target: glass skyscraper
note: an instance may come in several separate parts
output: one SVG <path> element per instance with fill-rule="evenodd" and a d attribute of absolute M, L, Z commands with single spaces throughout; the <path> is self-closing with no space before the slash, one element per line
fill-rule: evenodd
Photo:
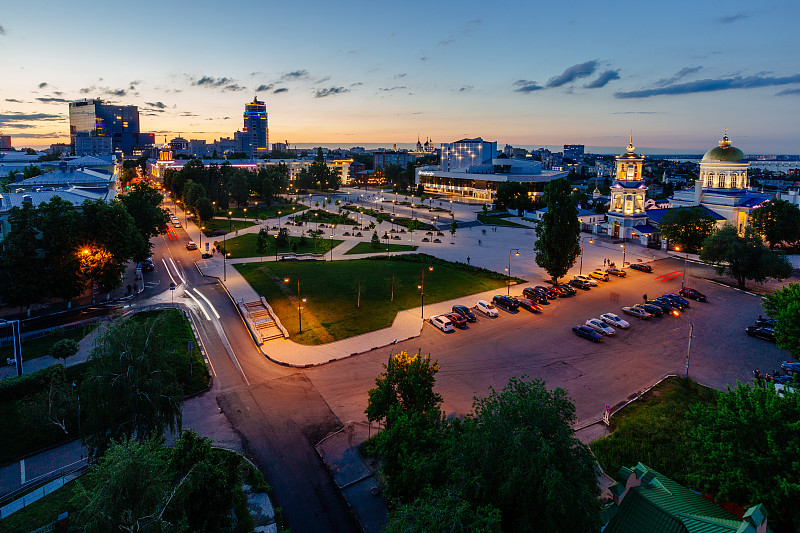
<path fill-rule="evenodd" d="M 252 157 L 259 157 L 267 153 L 268 147 L 268 116 L 265 103 L 254 98 L 254 100 L 250 103 L 245 104 L 243 132 L 248 136 L 245 145 L 245 151 Z"/>
<path fill-rule="evenodd" d="M 85 99 L 80 101 L 70 102 L 69 107 L 70 131 L 71 143 L 74 149 L 78 150 L 78 144 L 86 144 L 82 142 L 75 143 L 77 138 L 106 137 L 111 139 L 111 152 L 129 154 L 138 143 L 138 138 L 140 131 L 138 106 L 123 106 L 104 104 L 102 100 L 96 99 Z M 95 146 L 108 146 L 103 143 L 94 143 Z"/>

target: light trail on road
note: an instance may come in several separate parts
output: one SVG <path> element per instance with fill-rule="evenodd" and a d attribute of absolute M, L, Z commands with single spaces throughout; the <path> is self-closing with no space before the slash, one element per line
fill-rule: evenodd
<path fill-rule="evenodd" d="M 210 315 L 208 313 L 197 298 L 192 295 L 190 291 L 186 290 L 185 293 L 186 294 L 198 305 L 200 309 L 203 313 L 205 315 L 206 319 L 210 321 L 211 319 Z"/>
<path fill-rule="evenodd" d="M 211 309 L 217 319 L 220 319 L 220 315 L 207 297 L 200 292 L 199 289 L 195 288 L 193 290 L 206 302 Z"/>
<path fill-rule="evenodd" d="M 162 260 L 163 264 L 164 262 L 165 269 L 173 283 L 176 285 L 179 285 L 179 283 L 177 283 L 175 279 L 172 275 L 170 271 L 167 263 L 165 259 L 163 257 Z"/>

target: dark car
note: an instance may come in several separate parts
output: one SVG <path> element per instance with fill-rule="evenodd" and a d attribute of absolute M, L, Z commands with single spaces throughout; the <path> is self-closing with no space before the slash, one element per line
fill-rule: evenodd
<path fill-rule="evenodd" d="M 748 326 L 745 330 L 748 335 L 754 337 L 758 338 L 772 342 L 776 342 L 774 331 L 772 328 L 759 326 Z"/>
<path fill-rule="evenodd" d="M 673 299 L 679 302 L 686 307 L 690 307 L 690 302 L 686 299 L 674 293 L 666 293 L 662 295 L 662 296 Z"/>
<path fill-rule="evenodd" d="M 776 319 L 772 318 L 767 318 L 759 316 L 760 317 L 756 319 L 756 325 L 759 326 L 774 328 L 777 322 Z"/>
<path fill-rule="evenodd" d="M 645 303 L 643 304 L 637 304 L 636 307 L 640 307 L 649 313 L 654 315 L 660 317 L 665 313 L 661 306 Z"/>
<path fill-rule="evenodd" d="M 549 305 L 548 297 L 543 293 L 531 287 L 528 287 L 523 290 L 523 297 L 530 299 L 540 304 Z"/>
<path fill-rule="evenodd" d="M 633 263 L 629 265 L 629 268 L 643 272 L 650 273 L 652 272 L 652 268 L 650 265 L 637 263 Z"/>
<path fill-rule="evenodd" d="M 597 332 L 593 329 L 587 326 L 577 326 L 572 328 L 572 331 L 577 335 L 581 337 L 585 338 L 594 342 L 600 342 L 603 336 Z"/>
<path fill-rule="evenodd" d="M 561 288 L 562 287 L 555 285 L 553 285 L 547 288 L 554 293 L 559 297 L 564 297 L 570 295 L 565 291 Z"/>
<path fill-rule="evenodd" d="M 647 304 L 656 306 L 660 308 L 661 308 L 664 313 L 671 314 L 674 309 L 672 306 L 668 305 L 667 304 L 657 300 L 647 300 L 646 302 Z"/>
<path fill-rule="evenodd" d="M 457 313 L 453 312 L 451 313 L 445 313 L 444 316 L 448 318 L 453 324 L 456 327 L 463 329 L 467 327 L 467 322 L 464 317 Z"/>
<path fill-rule="evenodd" d="M 679 302 L 669 299 L 661 297 L 655 299 L 656 301 L 663 304 L 668 306 L 677 311 L 681 311 L 685 308 Z"/>
<path fill-rule="evenodd" d="M 558 294 L 554 292 L 546 287 L 542 286 L 536 286 L 535 289 L 545 295 L 548 299 L 553 300 L 558 298 Z"/>
<path fill-rule="evenodd" d="M 704 302 L 708 300 L 705 295 L 697 290 L 692 288 L 682 288 L 679 292 L 680 297 L 689 298 L 693 299 L 697 301 Z"/>
<path fill-rule="evenodd" d="M 569 282 L 573 287 L 576 287 L 587 291 L 591 289 L 591 287 L 590 283 L 584 280 L 580 279 L 574 279 Z"/>
<path fill-rule="evenodd" d="M 800 373 L 800 362 L 795 362 L 783 361 L 781 365 L 781 369 L 785 372 L 795 374 Z"/>
<path fill-rule="evenodd" d="M 518 298 L 517 300 L 520 308 L 521 307 L 532 312 L 538 312 L 542 310 L 542 307 L 536 302 L 530 299 L 524 298 Z"/>
<path fill-rule="evenodd" d="M 576 292 L 575 288 L 574 288 L 568 284 L 562 284 L 557 286 L 566 293 L 567 296 L 571 296 L 576 294 Z"/>
<path fill-rule="evenodd" d="M 475 314 L 467 307 L 462 305 L 454 305 L 452 308 L 452 312 L 457 314 L 464 318 L 468 322 L 476 322 L 477 318 Z"/>
<path fill-rule="evenodd" d="M 623 270 L 619 268 L 615 267 L 611 267 L 606 269 L 606 273 L 620 277 L 625 277 L 627 273 Z"/>
<path fill-rule="evenodd" d="M 509 296 L 501 295 L 495 295 L 492 300 L 492 303 L 496 306 L 501 307 L 509 311 L 515 311 L 518 309 L 519 305 L 518 301 L 514 298 Z"/>
<path fill-rule="evenodd" d="M 147 258 L 142 264 L 142 271 L 146 272 L 150 272 L 154 271 L 154 263 L 152 259 L 153 258 Z"/>

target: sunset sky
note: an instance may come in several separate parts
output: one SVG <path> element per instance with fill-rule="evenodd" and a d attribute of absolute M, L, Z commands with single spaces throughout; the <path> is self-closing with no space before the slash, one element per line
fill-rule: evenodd
<path fill-rule="evenodd" d="M 243 106 L 256 95 L 268 105 L 270 142 L 310 143 L 346 147 L 369 143 L 414 143 L 419 136 L 441 143 L 474 136 L 514 145 L 558 145 L 566 143 L 624 147 L 633 128 L 635 146 L 702 152 L 715 145 L 726 126 L 735 145 L 747 153 L 800 153 L 800 69 L 797 27 L 800 1 L 728 2 L 473 2 L 269 2 L 243 1 L 35 2 L 4 0 L 0 15 L 0 131 L 12 135 L 14 146 L 41 146 L 68 141 L 68 101 L 89 97 L 140 107 L 142 132 L 156 132 L 158 141 L 178 135 L 209 140 L 241 130 Z"/>

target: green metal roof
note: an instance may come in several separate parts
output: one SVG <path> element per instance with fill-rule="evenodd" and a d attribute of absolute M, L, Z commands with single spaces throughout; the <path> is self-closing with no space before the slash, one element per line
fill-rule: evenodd
<path fill-rule="evenodd" d="M 745 159 L 745 155 L 743 151 L 733 146 L 722 147 L 724 146 L 718 146 L 706 152 L 702 159 L 705 160 L 716 160 L 726 162 L 739 162 Z"/>

